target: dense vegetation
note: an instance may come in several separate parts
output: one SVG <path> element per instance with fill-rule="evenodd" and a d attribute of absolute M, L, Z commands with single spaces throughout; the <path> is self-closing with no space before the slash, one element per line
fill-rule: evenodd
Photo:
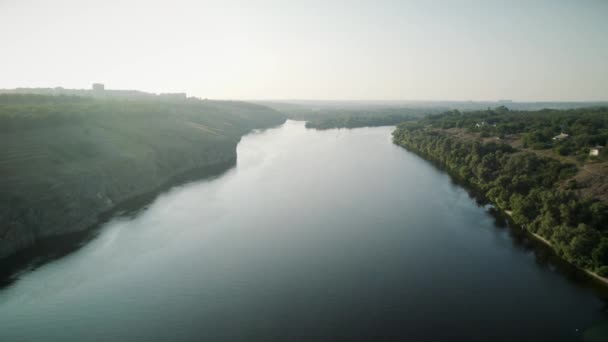
<path fill-rule="evenodd" d="M 597 145 L 604 146 L 608 140 L 608 107 L 565 110 L 543 110 L 536 112 L 509 111 L 505 106 L 491 110 L 473 112 L 463 115 L 457 111 L 448 112 L 436 117 L 429 123 L 432 127 L 445 129 L 454 128 L 461 128 L 470 133 L 480 133 L 481 137 L 497 137 L 503 139 L 510 134 L 521 134 L 523 146 L 538 150 L 547 149 L 553 149 L 557 154 L 565 156 L 569 155 L 576 156 L 583 160 L 589 155 L 589 149 Z M 561 134 L 565 134 L 567 137 L 557 138 Z M 602 153 L 605 158 L 608 150 Z"/>
<path fill-rule="evenodd" d="M 567 109 L 597 106 L 607 106 L 608 102 L 515 102 L 509 101 L 487 102 L 459 101 L 317 101 L 307 100 L 294 101 L 260 101 L 259 103 L 283 113 L 289 118 L 294 120 L 305 121 L 308 128 L 320 129 L 343 128 L 352 128 L 370 126 L 378 126 L 393 125 L 432 114 L 440 114 L 448 110 L 460 110 L 485 112 L 485 109 L 506 104 L 511 108 L 521 110 L 541 110 L 545 108 L 560 109 Z"/>
<path fill-rule="evenodd" d="M 436 109 L 398 108 L 389 108 L 379 107 L 381 108 L 359 109 L 330 109 L 320 110 L 308 115 L 298 115 L 297 118 L 306 120 L 306 127 L 317 129 L 348 128 L 383 126 L 388 126 L 395 125 L 401 122 L 414 120 L 430 113 L 439 113 L 440 111 Z"/>
<path fill-rule="evenodd" d="M 300 121 L 306 121 L 306 128 L 318 129 L 349 128 L 383 126 L 392 126 L 404 121 L 413 120 L 429 114 L 440 114 L 449 108 L 436 105 L 428 107 L 405 106 L 390 102 L 340 101 L 315 101 L 277 102 L 261 101 L 259 103 L 279 111 L 284 114 L 290 119 Z"/>
<path fill-rule="evenodd" d="M 402 115 L 392 114 L 394 115 L 374 116 L 351 116 L 347 115 L 334 117 L 313 119 L 306 122 L 306 128 L 312 128 L 322 130 L 326 129 L 339 128 L 375 127 L 376 126 L 391 126 L 406 121 L 414 120 L 417 117 L 410 115 Z"/>
<path fill-rule="evenodd" d="M 502 107 L 497 109 L 467 113 L 452 111 L 439 115 L 430 116 L 417 121 L 400 124 L 394 133 L 394 142 L 439 163 L 454 175 L 481 192 L 498 207 L 511 213 L 513 221 L 549 241 L 560 256 L 580 267 L 594 271 L 603 276 L 608 276 L 608 207 L 606 202 L 578 191 L 574 177 L 589 154 L 589 149 L 596 145 L 605 145 L 608 135 L 608 109 L 604 108 L 568 110 L 564 111 L 546 110 L 535 112 L 514 112 Z M 597 176 L 600 182 L 606 182 L 606 174 Z M 561 133 L 569 135 L 561 139 L 552 139 Z M 597 162 L 605 157 L 605 149 Z M 564 155 L 579 158 L 563 158 Z"/>
<path fill-rule="evenodd" d="M 133 197 L 154 191 L 192 170 L 201 170 L 200 177 L 212 170 L 224 169 L 234 165 L 236 158 L 236 146 L 242 135 L 255 128 L 265 128 L 282 123 L 286 118 L 274 110 L 258 105 L 240 102 L 218 101 L 204 101 L 195 99 L 167 100 L 152 96 L 133 98 L 100 98 L 69 96 L 21 95 L 0 95 L 0 213 L 0 257 L 5 256 L 42 238 L 85 229 L 96 222 L 98 215 Z"/>

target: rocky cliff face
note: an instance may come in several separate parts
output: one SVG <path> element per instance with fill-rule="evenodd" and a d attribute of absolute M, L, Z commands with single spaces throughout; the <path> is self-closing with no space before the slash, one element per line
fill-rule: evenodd
<path fill-rule="evenodd" d="M 137 196 L 157 191 L 172 183 L 179 182 L 189 171 L 198 170 L 198 176 L 230 167 L 236 160 L 236 146 L 242 135 L 256 128 L 265 128 L 283 123 L 283 115 L 266 107 L 244 103 L 189 100 L 174 102 L 43 97 L 0 95 L 0 175 L 0 258 L 6 257 L 45 238 L 81 231 L 96 225 L 100 214 L 109 212 L 119 204 Z"/>

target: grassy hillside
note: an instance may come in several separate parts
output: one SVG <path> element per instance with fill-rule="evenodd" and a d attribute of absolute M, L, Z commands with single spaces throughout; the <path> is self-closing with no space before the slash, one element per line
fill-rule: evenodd
<path fill-rule="evenodd" d="M 546 110 L 535 112 L 511 111 L 503 107 L 492 110 L 463 113 L 454 111 L 399 125 L 394 134 L 395 143 L 439 163 L 454 175 L 481 192 L 499 208 L 510 214 L 514 222 L 548 241 L 559 255 L 577 266 L 596 272 L 604 277 L 608 276 L 608 201 L 606 195 L 608 187 L 607 157 L 605 148 L 598 156 L 590 156 L 590 150 L 598 145 L 605 145 L 608 138 L 608 108 L 573 109 L 564 111 Z"/>
<path fill-rule="evenodd" d="M 88 97 L 29 95 L 0 95 L 0 215 L 0 257 L 4 257 L 43 238 L 83 230 L 96 223 L 99 215 L 112 209 L 118 204 L 136 196 L 154 191 L 185 173 L 197 169 L 205 170 L 230 167 L 236 160 L 236 146 L 242 135 L 256 128 L 265 128 L 282 123 L 285 117 L 275 111 L 263 106 L 239 102 L 205 101 L 191 99 L 179 101 L 152 99 L 96 99 Z"/>

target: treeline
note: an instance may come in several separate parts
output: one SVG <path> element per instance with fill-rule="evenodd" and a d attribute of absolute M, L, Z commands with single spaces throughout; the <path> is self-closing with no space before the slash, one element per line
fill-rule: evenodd
<path fill-rule="evenodd" d="M 416 119 L 417 117 L 410 115 L 395 115 L 375 116 L 345 116 L 325 118 L 319 118 L 307 121 L 306 124 L 306 128 L 311 128 L 323 130 L 325 129 L 340 128 L 374 127 L 381 126 L 390 126 L 398 124 L 402 122 Z"/>
<path fill-rule="evenodd" d="M 400 124 L 393 134 L 395 143 L 439 163 L 452 174 L 481 192 L 498 207 L 511 213 L 514 222 L 550 241 L 558 255 L 580 267 L 591 270 L 603 276 L 608 276 L 608 207 L 602 201 L 579 197 L 569 186 L 569 180 L 578 170 L 574 164 L 564 163 L 552 158 L 540 156 L 534 153 L 520 151 L 500 141 L 484 143 L 482 139 L 466 139 L 461 136 L 446 133 L 443 129 L 459 127 L 474 131 L 489 125 L 491 134 L 518 132 L 534 135 L 536 130 L 548 128 L 554 130 L 569 129 L 574 135 L 584 132 L 590 136 L 603 133 L 601 128 L 589 126 L 604 124 L 594 120 L 606 114 L 606 109 L 580 110 L 581 118 L 569 117 L 579 110 L 559 112 L 548 120 L 549 112 L 527 113 L 515 113 L 499 108 L 498 110 L 468 114 L 452 112 L 430 117 L 417 121 Z M 579 129 L 581 120 L 589 120 L 586 129 Z M 563 122 L 571 122 L 570 126 L 564 126 Z M 479 124 L 482 117 L 486 124 Z M 543 121 L 548 119 L 547 123 L 542 125 Z"/>
<path fill-rule="evenodd" d="M 332 109 L 320 110 L 316 112 L 305 115 L 300 115 L 294 118 L 307 120 L 306 128 L 322 129 L 343 128 L 371 127 L 378 126 L 389 126 L 396 125 L 402 122 L 415 120 L 430 114 L 438 114 L 445 110 L 437 108 L 383 107 L 375 107 L 371 108 L 343 109 Z"/>
<path fill-rule="evenodd" d="M 493 109 L 463 113 L 459 111 L 449 111 L 433 117 L 426 123 L 432 127 L 444 129 L 455 128 L 463 129 L 468 133 L 477 133 L 482 137 L 496 137 L 502 139 L 510 135 L 521 135 L 523 147 L 531 148 L 536 150 L 551 149 L 556 153 L 563 156 L 575 156 L 581 162 L 588 159 L 590 149 L 598 145 L 604 147 L 608 139 L 608 107 L 584 108 L 565 110 L 558 110 L 546 109 L 534 112 L 526 111 L 514 111 L 503 106 Z M 598 159 L 608 159 L 608 150 L 603 150 Z"/>

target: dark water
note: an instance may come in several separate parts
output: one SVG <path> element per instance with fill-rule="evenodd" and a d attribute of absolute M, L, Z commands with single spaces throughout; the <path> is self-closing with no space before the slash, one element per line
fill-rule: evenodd
<path fill-rule="evenodd" d="M 600 293 L 585 285 L 574 283 L 512 236 L 508 229 L 497 227 L 493 217 L 434 166 L 390 142 L 391 127 L 320 131 L 306 130 L 302 123 L 288 122 L 282 127 L 246 136 L 238 147 L 238 166 L 216 179 L 192 183 L 169 191 L 134 217 L 118 218 L 107 224 L 100 236 L 76 252 L 23 275 L 15 284 L 0 291 L 0 341 L 288 341 L 381 340 L 442 341 L 544 341 L 581 340 L 587 329 L 601 327 L 606 318 L 606 305 Z"/>

